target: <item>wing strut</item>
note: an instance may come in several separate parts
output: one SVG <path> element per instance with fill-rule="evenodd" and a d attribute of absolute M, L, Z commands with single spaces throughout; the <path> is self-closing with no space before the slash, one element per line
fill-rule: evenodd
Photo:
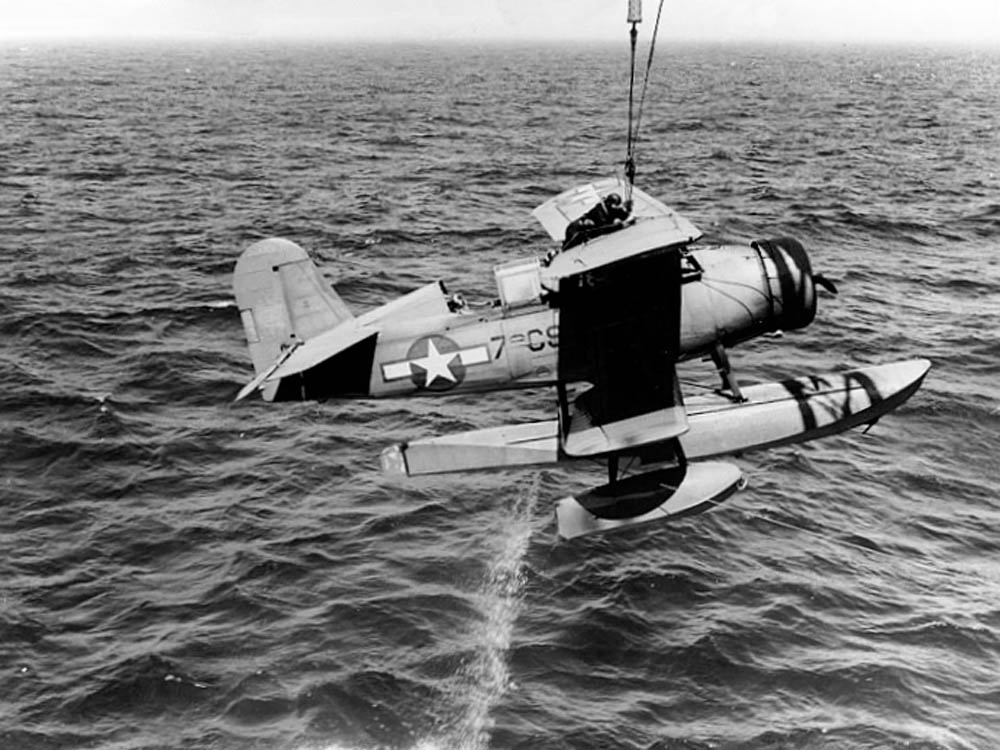
<path fill-rule="evenodd" d="M 683 469 L 687 467 L 688 461 L 679 438 L 671 438 L 663 443 L 653 446 L 641 448 L 630 458 L 638 458 L 641 463 L 669 463 L 676 467 Z M 614 453 L 607 456 L 608 486 L 613 486 L 623 479 L 624 475 L 632 465 L 631 461 L 621 470 L 621 460 L 622 456 L 630 457 L 628 453 Z"/>
<path fill-rule="evenodd" d="M 722 395 L 726 395 L 724 390 L 728 390 L 731 395 L 732 400 L 737 403 L 743 403 L 747 400 L 743 395 L 738 382 L 731 368 L 727 353 L 722 343 L 717 341 L 712 349 L 711 356 L 722 382 Z"/>

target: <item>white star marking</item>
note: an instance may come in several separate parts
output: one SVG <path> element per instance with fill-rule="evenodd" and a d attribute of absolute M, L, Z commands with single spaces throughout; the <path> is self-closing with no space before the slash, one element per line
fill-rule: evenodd
<path fill-rule="evenodd" d="M 426 371 L 425 387 L 429 387 L 433 382 L 440 378 L 454 383 L 458 381 L 448 366 L 460 353 L 456 351 L 442 354 L 436 348 L 433 340 L 428 340 L 426 357 L 412 360 L 409 363 Z"/>

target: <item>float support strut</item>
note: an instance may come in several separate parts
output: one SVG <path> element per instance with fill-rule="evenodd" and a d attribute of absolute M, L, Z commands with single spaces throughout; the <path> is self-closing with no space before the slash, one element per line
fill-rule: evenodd
<path fill-rule="evenodd" d="M 712 349 L 711 356 L 714 363 L 721 378 L 723 390 L 727 390 L 731 393 L 731 397 L 738 403 L 742 403 L 747 400 L 742 394 L 736 377 L 733 375 L 726 351 L 722 343 L 717 341 Z"/>

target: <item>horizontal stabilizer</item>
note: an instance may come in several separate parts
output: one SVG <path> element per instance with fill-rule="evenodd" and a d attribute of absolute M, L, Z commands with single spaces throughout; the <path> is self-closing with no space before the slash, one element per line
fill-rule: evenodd
<path fill-rule="evenodd" d="M 370 337 L 377 335 L 377 331 L 369 328 L 360 328 L 348 323 L 310 339 L 299 346 L 284 360 L 268 379 L 278 379 L 303 372 L 316 366 L 354 345 Z"/>
<path fill-rule="evenodd" d="M 238 401 L 268 383 L 305 372 L 329 360 L 359 343 L 377 335 L 377 331 L 369 328 L 359 328 L 351 321 L 332 330 L 319 335 L 308 341 L 297 341 L 288 349 L 269 367 L 260 373 L 240 391 L 236 399 Z"/>
<path fill-rule="evenodd" d="M 256 390 L 260 389 L 264 384 L 293 353 L 294 349 L 290 348 L 275 362 L 269 367 L 258 374 L 248 383 L 242 388 L 234 400 L 234 402 L 240 401 Z"/>

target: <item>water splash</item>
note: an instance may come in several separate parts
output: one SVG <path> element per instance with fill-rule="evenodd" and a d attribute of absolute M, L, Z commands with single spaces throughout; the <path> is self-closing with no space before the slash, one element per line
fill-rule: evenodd
<path fill-rule="evenodd" d="M 487 574 L 473 597 L 481 617 L 469 634 L 471 658 L 456 675 L 447 693 L 446 704 L 441 707 L 449 716 L 442 729 L 417 741 L 410 750 L 485 750 L 489 748 L 493 722 L 490 714 L 511 687 L 507 658 L 517 618 L 522 604 L 524 584 L 523 562 L 531 538 L 533 520 L 540 492 L 540 478 L 537 474 L 526 486 L 517 489 L 511 507 L 504 509 L 488 532 L 492 553 Z M 367 746 L 327 744 L 298 746 L 297 750 L 373 750 Z"/>
<path fill-rule="evenodd" d="M 539 494 L 539 479 L 537 475 L 529 485 L 518 492 L 512 508 L 503 515 L 502 526 L 494 535 L 496 542 L 495 554 L 482 587 L 477 595 L 479 609 L 484 617 L 472 635 L 477 649 L 473 660 L 464 668 L 455 687 L 455 694 L 461 706 L 461 714 L 447 745 L 458 750 L 483 750 L 488 747 L 492 727 L 491 712 L 511 686 L 507 657 L 516 620 L 521 607 L 524 582 L 523 562 L 531 535 L 533 517 Z"/>

